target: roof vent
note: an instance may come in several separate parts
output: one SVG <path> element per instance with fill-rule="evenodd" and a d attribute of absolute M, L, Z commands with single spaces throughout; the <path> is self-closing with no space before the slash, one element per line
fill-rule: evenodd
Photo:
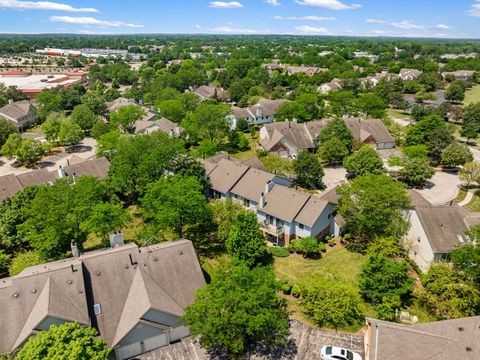
<path fill-rule="evenodd" d="M 14 298 L 18 298 L 19 294 L 18 293 L 14 293 L 13 296 Z"/>
<path fill-rule="evenodd" d="M 458 330 L 458 331 L 462 332 L 460 331 L 464 331 L 464 328 L 463 327 L 459 327 Z"/>
<path fill-rule="evenodd" d="M 466 347 L 466 351 L 469 352 L 473 351 L 472 350 L 472 348 L 470 347 Z"/>
<path fill-rule="evenodd" d="M 36 293 L 36 291 L 38 290 L 34 289 L 33 288 L 32 293 Z"/>
<path fill-rule="evenodd" d="M 100 270 L 99 272 L 98 270 L 96 273 L 97 276 L 100 276 L 101 274 Z"/>
<path fill-rule="evenodd" d="M 95 315 L 100 315 L 101 313 L 102 315 L 101 308 L 100 304 L 94 304 L 94 311 Z"/>

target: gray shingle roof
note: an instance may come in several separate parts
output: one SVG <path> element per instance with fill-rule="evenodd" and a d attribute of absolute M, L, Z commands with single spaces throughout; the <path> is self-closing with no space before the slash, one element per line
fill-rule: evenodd
<path fill-rule="evenodd" d="M 110 165 L 109 161 L 104 157 L 92 160 L 87 160 L 77 164 L 71 165 L 64 168 L 66 175 L 71 176 L 73 175 L 78 176 L 94 176 L 100 179 L 106 178 L 108 176 L 108 172 Z"/>
<path fill-rule="evenodd" d="M 0 118 L 3 114 L 4 115 L 10 118 L 17 119 L 18 119 L 25 116 L 29 113 L 30 109 L 32 106 L 29 100 L 23 100 L 21 101 L 17 101 L 6 105 L 1 108 L 0 109 Z"/>
<path fill-rule="evenodd" d="M 310 197 L 306 203 L 298 214 L 295 219 L 296 222 L 312 227 L 328 205 L 329 205 L 328 201 L 314 196 L 310 196 Z"/>
<path fill-rule="evenodd" d="M 480 358 L 480 344 L 478 340 L 480 336 L 480 316 L 464 318 L 409 325 L 404 325 L 372 319 L 367 319 L 369 325 L 369 356 L 366 360 L 416 360 L 420 359 L 439 360 L 476 360 Z"/>
<path fill-rule="evenodd" d="M 248 166 L 243 165 L 226 159 L 221 159 L 218 163 L 216 167 L 210 172 L 209 177 L 212 189 L 221 193 L 228 193 L 248 170 Z"/>
<path fill-rule="evenodd" d="M 272 180 L 275 176 L 275 175 L 264 171 L 252 168 L 249 168 L 248 170 L 232 189 L 231 192 L 244 198 L 253 201 L 258 202 L 261 194 L 265 192 L 265 187 L 267 182 Z"/>
<path fill-rule="evenodd" d="M 28 338 L 32 332 L 47 315 L 61 319 L 81 322 L 86 325 L 96 323 L 101 337 L 110 347 L 119 342 L 132 328 L 148 310 L 152 309 L 176 316 L 182 315 L 185 307 L 193 302 L 195 291 L 206 284 L 192 244 L 189 240 L 178 240 L 170 242 L 139 248 L 133 243 L 113 248 L 99 250 L 86 253 L 77 258 L 71 258 L 28 268 L 15 277 L 0 279 L 0 307 L 8 310 L 0 319 L 0 353 L 8 352 Z M 92 315 L 93 304 L 99 304 L 101 308 L 101 315 Z M 90 292 L 86 291 L 85 282 Z"/>
<path fill-rule="evenodd" d="M 265 196 L 265 204 L 263 208 L 258 207 L 258 210 L 275 217 L 288 222 L 292 222 L 302 209 L 309 199 L 309 195 L 281 185 L 274 184 L 272 188 Z"/>
<path fill-rule="evenodd" d="M 22 189 L 22 186 L 15 175 L 11 174 L 7 175 L 5 175 L 0 177 L 0 202 L 15 195 L 16 193 Z"/>

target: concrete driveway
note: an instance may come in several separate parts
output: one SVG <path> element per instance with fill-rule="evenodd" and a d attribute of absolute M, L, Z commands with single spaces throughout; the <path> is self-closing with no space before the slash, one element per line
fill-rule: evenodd
<path fill-rule="evenodd" d="M 459 186 L 461 182 L 457 174 L 439 171 L 430 179 L 430 183 L 423 189 L 417 191 L 425 198 L 434 205 L 439 205 L 447 203 L 453 200 L 457 197 L 459 190 Z"/>
<path fill-rule="evenodd" d="M 340 166 L 330 167 L 326 167 L 324 168 L 325 176 L 323 177 L 323 181 L 325 185 L 327 190 L 335 187 L 346 182 L 346 171 L 343 166 L 338 165 Z"/>

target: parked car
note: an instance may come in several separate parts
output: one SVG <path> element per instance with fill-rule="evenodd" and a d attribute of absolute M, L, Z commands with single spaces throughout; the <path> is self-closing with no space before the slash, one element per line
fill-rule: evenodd
<path fill-rule="evenodd" d="M 321 350 L 321 359 L 324 360 L 362 360 L 362 358 L 359 354 L 343 348 L 332 346 L 324 346 Z"/>

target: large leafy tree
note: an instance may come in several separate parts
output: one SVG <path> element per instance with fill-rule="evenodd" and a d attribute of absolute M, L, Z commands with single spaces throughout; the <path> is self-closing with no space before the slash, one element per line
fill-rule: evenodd
<path fill-rule="evenodd" d="M 108 203 L 98 203 L 92 207 L 90 215 L 80 226 L 84 231 L 95 234 L 101 237 L 104 241 L 108 241 L 108 235 L 116 231 L 120 231 L 131 219 L 131 217 L 127 211 L 120 204 Z"/>
<path fill-rule="evenodd" d="M 148 184 L 152 183 L 176 169 L 183 160 L 184 147 L 182 141 L 177 139 L 172 138 L 161 132 L 155 132 L 151 134 L 132 137 L 119 137 L 113 132 L 102 136 L 100 142 L 110 134 L 114 135 L 112 140 L 109 136 L 108 146 L 104 146 L 105 151 L 110 151 L 113 155 L 109 172 L 109 179 L 113 189 L 126 198 L 129 202 L 133 202 L 145 193 Z M 112 145 L 114 148 L 106 148 Z"/>
<path fill-rule="evenodd" d="M 378 96 L 374 94 L 364 94 L 359 96 L 357 100 L 357 106 L 362 113 L 369 117 L 374 118 L 383 118 L 386 113 L 385 111 L 387 106 L 383 99 Z"/>
<path fill-rule="evenodd" d="M 449 254 L 450 260 L 454 265 L 458 269 L 473 277 L 476 281 L 476 282 L 480 284 L 480 266 L 477 265 L 480 264 L 480 246 L 477 245 L 480 238 L 480 226 L 478 225 L 471 228 L 465 235 L 469 236 L 473 243 L 463 245 L 453 250 Z"/>
<path fill-rule="evenodd" d="M 400 175 L 405 182 L 410 185 L 416 187 L 423 187 L 430 178 L 432 178 L 435 173 L 434 168 L 430 165 L 428 160 L 423 158 L 415 158 L 408 161 L 405 165 L 399 172 Z"/>
<path fill-rule="evenodd" d="M 19 162 L 29 165 L 32 165 L 42 158 L 45 153 L 47 149 L 46 145 L 41 143 L 38 139 L 31 139 L 27 138 L 22 140 L 20 145 L 15 154 L 16 157 Z"/>
<path fill-rule="evenodd" d="M 259 262 L 266 252 L 266 240 L 261 230 L 255 214 L 250 212 L 239 212 L 233 220 L 232 226 L 226 243 L 227 250 L 230 255 L 250 266 L 252 266 Z"/>
<path fill-rule="evenodd" d="M 46 121 L 41 126 L 45 136 L 48 141 L 54 143 L 58 141 L 61 123 L 66 120 L 66 115 L 62 112 L 53 112 L 55 113 L 50 113 L 47 117 Z"/>
<path fill-rule="evenodd" d="M 413 125 L 408 127 L 406 137 L 406 146 L 415 145 L 428 144 L 431 139 L 433 138 L 432 135 L 434 131 L 441 127 L 446 126 L 445 121 L 437 115 L 432 115 L 425 117 Z"/>
<path fill-rule="evenodd" d="M 337 138 L 341 140 L 347 148 L 349 152 L 353 149 L 353 137 L 351 132 L 348 128 L 346 124 L 342 119 L 336 118 L 329 122 L 325 128 L 321 132 L 319 138 L 320 143 L 323 143 L 333 138 Z"/>
<path fill-rule="evenodd" d="M 385 171 L 382 160 L 374 148 L 368 145 L 363 145 L 359 150 L 355 152 L 344 160 L 344 166 L 347 171 L 354 177 L 361 176 L 368 174 L 380 174 L 385 173 Z"/>
<path fill-rule="evenodd" d="M 6 157 L 7 159 L 11 159 L 16 156 L 16 154 L 18 150 L 22 144 L 22 139 L 19 133 L 15 132 L 10 134 L 3 145 L 0 150 L 0 153 Z"/>
<path fill-rule="evenodd" d="M 63 111 L 62 100 L 61 96 L 48 91 L 43 91 L 37 95 L 36 99 L 35 99 L 38 105 L 37 117 L 42 121 L 44 121 L 50 113 Z"/>
<path fill-rule="evenodd" d="M 425 305 L 432 310 L 432 312 L 442 319 L 451 319 L 477 315 L 480 310 L 480 292 L 475 282 L 467 275 L 449 263 L 438 262 L 432 264 L 427 273 L 423 276 L 422 281 L 424 287 L 418 292 L 418 296 Z"/>
<path fill-rule="evenodd" d="M 317 154 L 321 161 L 327 163 L 337 163 L 341 162 L 349 155 L 349 151 L 347 147 L 344 142 L 342 142 L 338 137 L 333 137 L 320 144 L 317 150 Z"/>
<path fill-rule="evenodd" d="M 458 142 L 454 142 L 444 149 L 441 154 L 441 161 L 440 161 L 442 165 L 448 168 L 452 168 L 457 166 L 464 165 L 465 163 L 473 161 L 473 155 L 469 149 L 467 145 Z"/>
<path fill-rule="evenodd" d="M 48 330 L 40 332 L 35 336 L 29 339 L 15 357 L 19 360 L 32 360 L 51 359 L 66 360 L 71 359 L 94 360 L 107 360 L 111 351 L 103 340 L 97 339 L 98 334 L 97 330 L 91 327 L 84 327 L 77 323 L 68 322 L 58 326 L 53 324 Z"/>
<path fill-rule="evenodd" d="M 92 129 L 99 120 L 99 117 L 87 106 L 83 104 L 76 106 L 73 110 L 71 116 L 72 121 L 79 125 L 82 130 L 86 133 L 89 134 Z"/>
<path fill-rule="evenodd" d="M 428 147 L 431 157 L 437 162 L 440 158 L 441 154 L 444 149 L 454 142 L 455 137 L 452 133 L 452 129 L 447 126 L 441 126 L 436 129 L 431 133 L 429 142 L 428 143 Z"/>
<path fill-rule="evenodd" d="M 12 134 L 17 133 L 17 131 L 16 127 L 2 118 L 0 118 L 0 148 L 4 145 L 11 133 Z"/>
<path fill-rule="evenodd" d="M 60 179 L 50 186 L 46 185 L 39 188 L 35 197 L 23 211 L 27 220 L 19 226 L 20 233 L 28 243 L 46 259 L 55 258 L 63 254 L 70 249 L 70 243 L 72 239 L 77 241 L 77 245 L 81 248 L 88 234 L 80 225 L 90 216 L 92 208 L 97 204 L 108 200 L 108 194 L 106 186 L 95 178 L 86 176 L 78 179 L 74 185 L 70 179 Z"/>
<path fill-rule="evenodd" d="M 452 83 L 451 83 L 447 89 L 445 93 L 445 99 L 449 101 L 458 103 L 463 101 L 465 97 L 465 85 L 463 81 L 456 81 Z"/>
<path fill-rule="evenodd" d="M 469 139 L 473 139 L 477 138 L 480 133 L 480 102 L 478 103 L 471 104 L 464 108 L 462 116 L 463 122 L 461 131 L 461 135 Z"/>
<path fill-rule="evenodd" d="M 367 262 L 364 266 L 359 276 L 359 283 L 362 296 L 375 305 L 379 305 L 391 299 L 395 298 L 399 300 L 410 294 L 413 286 L 413 281 L 408 274 L 408 263 L 404 260 L 397 260 L 388 258 L 381 255 L 371 254 Z"/>
<path fill-rule="evenodd" d="M 64 146 L 69 145 L 74 145 L 80 141 L 84 138 L 84 134 L 80 126 L 75 122 L 69 119 L 61 122 L 58 135 L 59 143 Z"/>
<path fill-rule="evenodd" d="M 304 282 L 301 286 L 302 306 L 306 315 L 314 321 L 318 326 L 336 329 L 347 327 L 353 325 L 358 325 L 362 322 L 363 318 L 361 310 L 361 301 L 356 290 L 351 287 L 336 280 L 328 278 L 313 278 Z"/>
<path fill-rule="evenodd" d="M 196 178 L 192 176 L 186 177 L 178 175 L 159 178 L 157 182 L 150 184 L 146 193 L 141 202 L 146 220 L 154 223 L 156 227 L 162 230 L 171 229 L 181 238 L 185 236 L 197 237 L 209 227 L 211 219 L 211 214 L 207 205 L 207 200 L 203 193 L 203 188 Z"/>
<path fill-rule="evenodd" d="M 288 324 L 282 301 L 276 294 L 277 287 L 274 275 L 271 269 L 263 267 L 257 267 L 250 269 L 245 263 L 235 265 L 223 265 L 215 273 L 211 283 L 197 291 L 194 303 L 185 309 L 184 322 L 191 331 L 193 336 L 200 336 L 201 346 L 211 349 L 220 348 L 230 354 L 237 356 L 243 355 L 257 344 L 272 346 L 285 344 L 285 340 L 288 333 Z"/>
<path fill-rule="evenodd" d="M 404 210 L 410 206 L 410 200 L 403 184 L 396 181 L 385 175 L 371 175 L 373 174 L 355 178 L 350 183 L 340 186 L 337 191 L 341 197 L 338 211 L 346 220 L 348 229 L 353 236 L 362 240 L 370 241 L 376 237 L 392 236 L 397 237 L 404 235 L 408 228 L 408 224 L 404 218 L 403 214 Z"/>
<path fill-rule="evenodd" d="M 318 157 L 311 153 L 307 151 L 303 151 L 298 154 L 296 159 L 293 162 L 293 170 L 296 176 L 296 183 L 302 186 L 309 188 L 322 188 L 323 184 L 322 179 L 325 173 L 323 167 L 320 162 Z"/>
<path fill-rule="evenodd" d="M 471 184 L 473 183 L 479 185 L 480 183 L 480 163 L 476 162 L 469 162 L 465 164 L 464 165 L 460 171 L 459 176 L 460 179 L 465 182 L 467 187 Z"/>
<path fill-rule="evenodd" d="M 110 114 L 109 122 L 114 126 L 119 126 L 123 132 L 132 134 L 135 130 L 135 121 L 142 119 L 145 115 L 145 111 L 141 108 L 137 106 L 132 104 L 133 105 L 127 105 L 122 107 L 116 111 Z"/>

